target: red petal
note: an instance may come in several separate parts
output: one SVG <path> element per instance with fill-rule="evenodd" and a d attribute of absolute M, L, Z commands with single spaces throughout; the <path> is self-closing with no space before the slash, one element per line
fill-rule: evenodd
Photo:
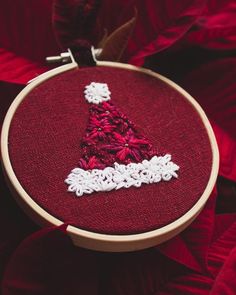
<path fill-rule="evenodd" d="M 143 139 L 139 139 L 134 138 L 130 139 L 129 144 L 130 145 L 131 145 L 135 147 L 142 145 L 147 145 L 149 144 L 147 140 Z"/>
<path fill-rule="evenodd" d="M 132 149 L 131 152 L 132 157 L 138 162 L 143 160 L 141 156 L 139 151 L 136 149 Z"/>
<path fill-rule="evenodd" d="M 81 168 L 86 170 L 87 168 L 88 170 L 87 163 L 82 157 L 79 161 L 78 167 L 79 166 Z"/>
<path fill-rule="evenodd" d="M 108 145 L 104 145 L 100 148 L 107 150 L 115 151 L 119 151 L 124 148 L 122 147 L 124 146 L 118 145 L 106 144 Z"/>
<path fill-rule="evenodd" d="M 89 160 L 88 165 L 88 169 L 92 169 L 96 168 L 98 169 L 103 168 L 103 166 L 98 158 L 95 157 L 97 156 L 92 156 Z"/>
<path fill-rule="evenodd" d="M 119 160 L 124 161 L 129 154 L 130 150 L 127 148 L 123 148 L 123 149 L 119 151 L 116 155 Z"/>
<path fill-rule="evenodd" d="M 126 138 L 115 132 L 113 134 L 114 139 L 119 143 L 123 144 L 126 143 Z"/>
<path fill-rule="evenodd" d="M 104 126 L 103 129 L 104 132 L 110 132 L 116 127 L 111 125 L 110 125 L 108 126 Z"/>
<path fill-rule="evenodd" d="M 101 125 L 99 121 L 100 120 L 96 120 L 98 119 L 94 117 L 91 117 L 89 122 L 89 126 L 90 125 L 93 127 L 99 127 Z"/>

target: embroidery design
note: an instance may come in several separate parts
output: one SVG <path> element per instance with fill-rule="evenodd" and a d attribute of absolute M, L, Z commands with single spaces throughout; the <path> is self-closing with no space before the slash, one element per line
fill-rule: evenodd
<path fill-rule="evenodd" d="M 85 88 L 85 99 L 91 104 L 89 111 L 90 112 L 89 121 L 81 145 L 83 152 L 77 168 L 73 169 L 64 182 L 68 185 L 68 192 L 74 192 L 78 197 L 84 194 L 90 194 L 94 192 L 116 190 L 122 188 L 128 188 L 132 186 L 139 187 L 143 184 L 159 183 L 161 180 L 168 181 L 179 176 L 176 174 L 180 167 L 171 161 L 171 155 L 159 156 L 147 138 L 138 132 L 136 126 L 110 102 L 110 92 L 106 83 L 97 83 L 93 82 Z"/>
<path fill-rule="evenodd" d="M 103 83 L 98 83 L 92 82 L 91 84 L 86 86 L 85 89 L 84 94 L 85 92 L 85 99 L 90 103 L 98 104 L 104 101 L 106 101 L 110 100 L 110 94 L 111 94 L 108 88 L 107 84 Z"/>

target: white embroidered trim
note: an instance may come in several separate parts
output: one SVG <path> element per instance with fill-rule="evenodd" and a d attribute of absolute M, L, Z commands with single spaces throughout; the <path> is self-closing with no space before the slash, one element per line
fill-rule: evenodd
<path fill-rule="evenodd" d="M 110 100 L 110 95 L 111 93 L 108 88 L 107 84 L 103 83 L 97 83 L 93 82 L 88 85 L 85 88 L 84 95 L 85 93 L 85 99 L 90 103 L 98 104 L 104 101 L 106 101 Z"/>
<path fill-rule="evenodd" d="M 85 194 L 90 194 L 94 192 L 105 191 L 110 191 L 114 189 L 127 188 L 132 186 L 139 187 L 143 184 L 157 183 L 161 181 L 161 180 L 168 181 L 173 177 L 177 178 L 178 176 L 176 172 L 180 167 L 171 161 L 171 155 L 168 154 L 164 156 L 155 156 L 150 160 L 143 160 L 142 163 L 131 163 L 126 165 L 114 163 L 114 167 L 107 167 L 103 170 L 95 169 L 86 171 L 80 168 L 73 169 L 65 181 L 69 186 L 68 191 L 73 192 L 79 197 Z"/>

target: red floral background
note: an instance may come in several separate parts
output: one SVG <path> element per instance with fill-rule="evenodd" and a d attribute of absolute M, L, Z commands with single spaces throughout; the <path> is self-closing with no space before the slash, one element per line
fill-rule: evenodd
<path fill-rule="evenodd" d="M 218 142 L 220 154 L 220 170 L 216 187 L 203 211 L 190 227 L 173 239 L 157 247 L 135 253 L 116 254 L 100 253 L 74 248 L 65 233 L 66 224 L 59 228 L 40 229 L 28 219 L 16 205 L 1 175 L 0 205 L 0 265 L 1 293 L 6 294 L 183 294 L 236 294 L 235 278 L 236 274 L 236 195 L 235 191 L 236 171 L 236 81 L 236 2 L 231 0 L 187 0 L 180 1 L 166 0 L 155 1 L 127 0 L 114 1 L 102 0 L 97 14 L 109 33 L 132 17 L 134 6 L 139 12 L 136 26 L 122 60 L 137 65 L 144 65 L 170 78 L 182 86 L 197 99 L 209 117 Z M 57 54 L 60 50 L 55 40 L 51 26 L 52 0 L 16 0 L 14 1 L 1 1 L 0 20 L 0 63 L 1 123 L 12 100 L 28 81 L 48 69 L 44 62 L 45 56 Z M 90 42 L 97 41 L 92 19 L 88 34 Z"/>

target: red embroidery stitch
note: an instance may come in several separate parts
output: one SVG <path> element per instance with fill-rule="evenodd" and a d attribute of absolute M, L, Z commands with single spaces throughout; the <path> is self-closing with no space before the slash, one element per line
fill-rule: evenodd
<path fill-rule="evenodd" d="M 79 161 L 79 167 L 85 170 L 102 169 L 109 166 L 113 166 L 114 162 L 118 162 L 120 164 L 136 163 L 145 159 L 150 160 L 153 156 L 157 154 L 148 140 L 136 130 L 136 126 L 110 102 L 103 102 L 97 105 L 93 104 L 90 105 L 90 114 L 88 126 L 86 129 L 85 135 L 82 141 L 83 156 Z"/>

